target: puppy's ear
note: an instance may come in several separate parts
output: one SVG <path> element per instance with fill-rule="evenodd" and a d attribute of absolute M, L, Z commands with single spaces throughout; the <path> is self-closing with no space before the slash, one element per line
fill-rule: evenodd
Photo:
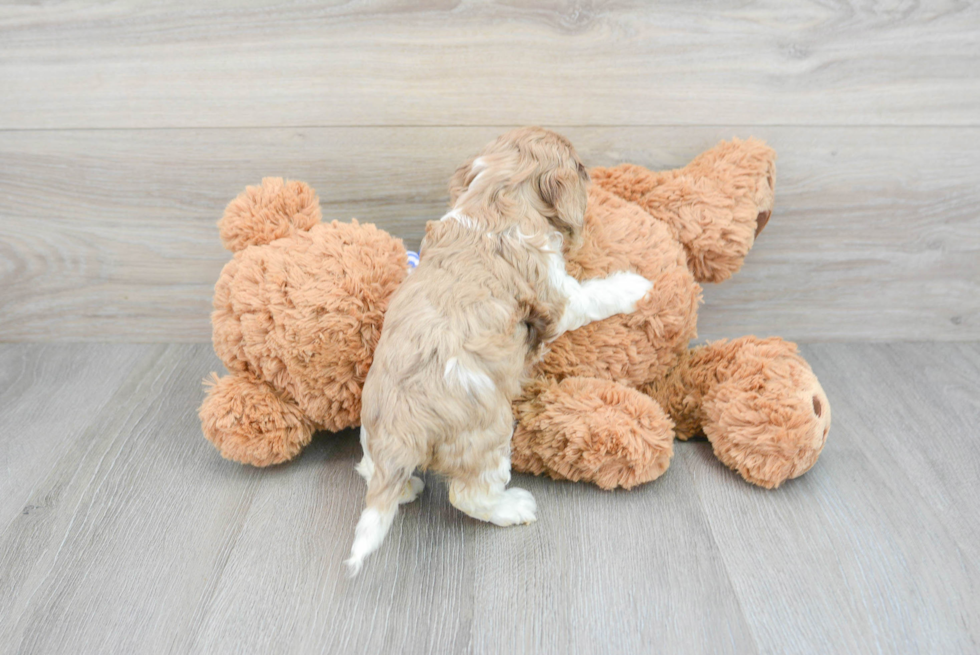
<path fill-rule="evenodd" d="M 549 222 L 561 233 L 574 242 L 578 239 L 582 230 L 587 203 L 587 191 L 590 180 L 589 174 L 582 164 L 578 164 L 575 170 L 563 167 L 552 170 L 541 176 L 539 183 L 539 189 L 542 200 L 554 210 L 548 217 Z"/>
<path fill-rule="evenodd" d="M 560 317 L 554 315 L 554 307 L 543 304 L 535 298 L 524 305 L 524 316 L 523 321 L 526 327 L 526 337 L 529 350 L 529 356 L 533 355 L 541 344 L 552 341 L 557 337 L 556 330 Z"/>
<path fill-rule="evenodd" d="M 450 206 L 454 206 L 460 195 L 467 190 L 475 176 L 473 172 L 473 164 L 476 158 L 472 158 L 457 169 L 451 178 L 449 184 L 450 202 Z"/>

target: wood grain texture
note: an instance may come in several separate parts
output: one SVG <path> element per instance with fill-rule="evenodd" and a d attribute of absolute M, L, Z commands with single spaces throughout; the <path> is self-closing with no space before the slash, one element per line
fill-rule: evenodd
<path fill-rule="evenodd" d="M 980 604 L 976 601 L 980 574 L 980 509 L 975 499 L 980 488 L 980 455 L 975 447 L 980 431 L 980 344 L 820 344 L 802 348 L 828 394 L 833 410 L 833 427 L 817 467 L 774 493 L 731 485 L 731 473 L 717 462 L 706 442 L 679 452 L 687 465 L 755 637 L 767 652 L 975 653 L 980 645 Z"/>
<path fill-rule="evenodd" d="M 523 530 L 501 530 L 463 517 L 449 505 L 444 484 L 431 477 L 421 502 L 408 507 L 369 569 L 353 582 L 344 576 L 342 565 L 363 500 L 364 486 L 352 469 L 360 451 L 354 434 L 322 435 L 296 463 L 268 470 L 250 469 L 222 460 L 202 436 L 194 411 L 202 396 L 197 381 L 218 364 L 206 345 L 192 346 L 143 346 L 141 359 L 126 378 L 105 384 L 114 401 L 51 458 L 57 463 L 30 490 L 30 512 L 17 512 L 0 534 L 0 642 L 19 652 L 129 652 L 146 649 L 179 652 L 498 652 L 501 644 L 511 652 L 596 652 L 636 652 L 652 640 L 692 651 L 755 652 L 754 644 L 696 501 L 682 475 L 633 493 L 608 494 L 588 487 L 521 477 L 547 510 L 538 523 Z M 720 632 L 700 620 L 706 610 L 728 627 Z M 46 357 L 40 346 L 18 345 L 32 360 Z M 695 613 L 677 617 L 676 606 L 699 608 Z M 595 504 L 594 512 L 582 513 L 582 503 Z M 3 429 L 4 441 L 17 430 Z"/>
<path fill-rule="evenodd" d="M 383 547 L 353 582 L 341 570 L 365 489 L 352 469 L 360 451 L 354 434 L 320 435 L 296 462 L 269 470 L 248 469 L 220 459 L 201 435 L 194 411 L 202 396 L 197 381 L 218 364 L 207 346 L 10 345 L 0 352 L 6 361 L 33 362 L 22 393 L 0 395 L 0 452 L 7 452 L 33 423 L 34 408 L 46 402 L 52 415 L 68 413 L 82 400 L 81 392 L 51 393 L 86 379 L 90 396 L 110 400 L 79 419 L 72 435 L 48 449 L 25 453 L 21 466 L 44 462 L 44 474 L 17 482 L 18 493 L 0 497 L 0 648 L 3 652 L 288 652 L 513 653 L 758 652 L 973 652 L 980 640 L 978 544 L 980 540 L 980 459 L 973 448 L 980 420 L 980 344 L 967 344 L 826 344 L 803 347 L 833 404 L 834 425 L 821 460 L 808 474 L 771 492 L 751 487 L 715 461 L 706 442 L 679 443 L 673 465 L 660 480 L 629 492 L 606 493 L 592 487 L 518 475 L 516 482 L 535 493 L 540 510 L 537 524 L 503 530 L 464 518 L 449 505 L 444 484 L 430 476 L 420 502 L 404 507 Z M 102 375 L 105 361 L 126 363 L 115 377 Z M 66 360 L 76 362 L 64 381 L 55 369 Z"/>
<path fill-rule="evenodd" d="M 117 386 L 130 371 L 144 349 L 138 346 L 102 345 L 83 347 L 76 345 L 47 345 L 30 349 L 11 344 L 0 344 L 0 425 L 7 436 L 0 440 L 0 491 L 0 525 L 6 525 L 17 511 L 31 513 L 35 508 L 26 502 L 26 494 L 55 466 L 60 450 L 77 439 L 83 428 L 101 412 L 111 409 L 111 398 Z"/>
<path fill-rule="evenodd" d="M 220 247 L 215 224 L 226 203 L 243 188 L 269 174 L 306 180 L 319 190 L 326 220 L 358 218 L 380 225 L 416 248 L 426 222 L 444 212 L 447 180 L 457 166 L 505 127 L 475 128 L 354 128 L 5 132 L 0 140 L 0 325 L 0 340 L 209 341 L 210 298 L 215 280 L 230 255 Z M 655 169 L 679 166 L 720 139 L 753 135 L 768 140 L 780 154 L 775 214 L 738 275 L 724 284 L 707 288 L 699 326 L 702 337 L 717 338 L 751 333 L 778 334 L 796 340 L 972 340 L 980 337 L 980 128 L 873 128 L 723 127 L 647 128 L 565 128 L 590 165 L 609 165 L 629 160 Z"/>
<path fill-rule="evenodd" d="M 3 4 L 0 13 L 0 85 L 0 129 L 58 128 L 424 125 L 488 125 L 542 123 L 557 125 L 662 125 L 691 124 L 978 125 L 980 100 L 980 7 L 959 1 L 866 3 L 769 0 L 727 6 L 679 1 L 598 3 L 558 0 L 487 3 L 449 0 L 308 3 L 296 2 L 266 7 L 256 4 L 149 1 L 103 3 Z"/>

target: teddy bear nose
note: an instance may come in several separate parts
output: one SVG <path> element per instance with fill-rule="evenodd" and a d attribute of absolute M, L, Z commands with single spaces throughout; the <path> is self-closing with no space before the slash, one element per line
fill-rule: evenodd
<path fill-rule="evenodd" d="M 822 405 L 820 400 L 817 396 L 813 396 L 812 400 L 814 412 L 818 418 L 819 417 L 822 416 Z"/>
<path fill-rule="evenodd" d="M 755 233 L 755 237 L 758 237 L 763 230 L 769 220 L 771 213 L 769 209 L 758 214 L 757 221 L 757 225 Z"/>

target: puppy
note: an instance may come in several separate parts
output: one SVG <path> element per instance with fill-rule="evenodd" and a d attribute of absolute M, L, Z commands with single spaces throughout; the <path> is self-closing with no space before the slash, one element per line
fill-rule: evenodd
<path fill-rule="evenodd" d="M 427 227 L 419 265 L 392 297 L 362 395 L 361 440 L 364 456 L 357 469 L 367 482 L 366 508 L 359 519 L 348 565 L 351 575 L 357 575 L 366 556 L 378 548 L 396 516 L 398 504 L 413 501 L 424 487 L 421 479 L 412 475 L 417 468 L 430 468 L 448 478 L 450 503 L 468 515 L 503 527 L 535 521 L 536 502 L 527 490 L 506 487 L 510 479 L 510 446 L 514 425 L 511 402 L 519 394 L 522 375 L 543 345 L 567 331 L 615 314 L 631 312 L 652 285 L 638 274 L 623 272 L 581 283 L 566 274 L 562 248 L 574 248 L 580 243 L 590 178 L 571 144 L 563 136 L 537 127 L 511 131 L 489 144 L 479 156 L 456 171 L 450 184 L 452 211 Z"/>

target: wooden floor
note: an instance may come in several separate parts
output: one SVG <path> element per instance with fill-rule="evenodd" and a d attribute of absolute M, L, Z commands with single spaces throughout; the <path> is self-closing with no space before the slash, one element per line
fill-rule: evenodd
<path fill-rule="evenodd" d="M 679 444 L 672 466 L 660 480 L 629 492 L 605 493 L 591 486 L 518 476 L 517 483 L 533 491 L 540 509 L 537 524 L 505 530 L 475 522 L 451 508 L 442 483 L 430 477 L 421 501 L 405 508 L 381 550 L 353 582 L 341 572 L 365 489 L 352 469 L 360 449 L 353 434 L 320 435 L 298 462 L 262 471 L 223 461 L 202 437 L 195 410 L 203 394 L 194 382 L 220 366 L 208 345 L 0 344 L 0 651 L 31 653 L 233 652 L 554 653 L 724 652 L 967 653 L 980 648 L 980 343 L 824 344 L 802 347 L 833 403 L 834 426 L 820 462 L 806 475 L 772 492 L 749 486 L 715 461 L 706 442 Z"/>

